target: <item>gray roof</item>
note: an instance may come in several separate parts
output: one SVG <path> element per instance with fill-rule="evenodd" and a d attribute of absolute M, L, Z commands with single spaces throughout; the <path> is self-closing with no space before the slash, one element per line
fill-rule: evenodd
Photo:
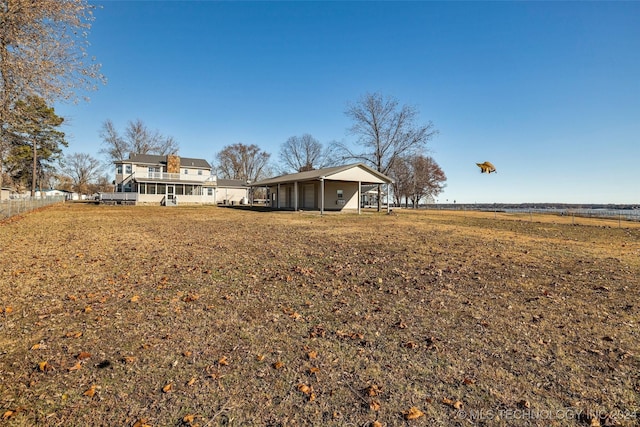
<path fill-rule="evenodd" d="M 115 162 L 116 163 L 133 162 L 138 164 L 159 165 L 166 165 L 167 161 L 167 156 L 150 154 L 141 154 L 131 153 L 128 159 L 126 159 Z M 211 169 L 210 164 L 206 160 L 193 158 L 180 157 L 180 167 L 190 167 L 206 169 Z"/>
<path fill-rule="evenodd" d="M 217 179 L 217 187 L 239 187 L 243 188 L 248 186 L 246 184 L 244 180 L 225 179 Z"/>
<path fill-rule="evenodd" d="M 251 184 L 251 186 L 263 186 L 282 183 L 308 181 L 318 180 L 322 178 L 328 180 L 332 180 L 332 176 L 344 171 L 355 168 L 359 168 L 381 180 L 388 183 L 392 183 L 392 179 L 362 163 L 357 163 L 346 165 L 326 168 L 279 176 L 259 181 Z"/>

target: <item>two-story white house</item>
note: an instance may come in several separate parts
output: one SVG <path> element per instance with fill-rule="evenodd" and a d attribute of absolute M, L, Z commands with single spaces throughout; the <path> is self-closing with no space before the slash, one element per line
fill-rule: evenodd
<path fill-rule="evenodd" d="M 132 154 L 126 159 L 115 161 L 116 172 L 115 177 L 115 193 L 104 193 L 100 195 L 101 202 L 110 203 L 145 204 L 160 204 L 168 206 L 179 204 L 194 204 L 239 203 L 244 200 L 248 200 L 248 188 L 243 182 L 226 180 L 220 182 L 224 187 L 219 186 L 217 178 L 212 172 L 211 166 L 205 159 L 188 158 L 171 155 Z"/>

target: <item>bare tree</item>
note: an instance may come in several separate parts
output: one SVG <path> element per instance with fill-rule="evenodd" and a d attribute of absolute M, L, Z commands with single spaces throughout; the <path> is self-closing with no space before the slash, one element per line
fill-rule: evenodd
<path fill-rule="evenodd" d="M 406 158 L 400 157 L 394 163 L 393 167 L 390 171 L 389 175 L 393 180 L 392 186 L 395 205 L 401 206 L 403 199 L 407 204 L 408 202 L 413 174 L 410 165 Z"/>
<path fill-rule="evenodd" d="M 166 155 L 176 153 L 179 148 L 177 141 L 171 136 L 164 136 L 157 130 L 151 130 L 139 119 L 129 122 L 123 136 L 120 135 L 111 120 L 106 120 L 103 124 L 100 133 L 103 147 L 100 151 L 111 162 L 124 159 L 129 153 Z"/>
<path fill-rule="evenodd" d="M 92 184 L 96 184 L 100 180 L 103 167 L 99 160 L 86 153 L 74 153 L 65 157 L 63 161 L 64 168 L 66 172 L 70 177 L 72 182 L 72 189 L 79 194 L 89 194 Z"/>
<path fill-rule="evenodd" d="M 89 193 L 106 192 L 114 192 L 114 184 L 110 181 L 109 176 L 103 175 L 98 178 L 96 182 L 89 185 Z"/>
<path fill-rule="evenodd" d="M 103 154 L 111 161 L 115 161 L 125 159 L 130 150 L 129 144 L 120 136 L 112 121 L 107 119 L 103 124 L 100 132 L 103 148 L 99 151 Z"/>
<path fill-rule="evenodd" d="M 58 100 L 77 100 L 77 93 L 96 89 L 96 83 L 106 81 L 99 72 L 100 66 L 93 58 L 87 55 L 88 42 L 87 38 L 93 17 L 92 13 L 94 6 L 88 4 L 87 0 L 0 0 L 0 173 L 3 168 L 3 154 L 7 152 L 10 142 L 5 134 L 7 126 L 14 124 L 18 117 L 14 107 L 17 102 L 35 96 L 43 99 L 48 105 Z"/>
<path fill-rule="evenodd" d="M 262 150 L 256 145 L 246 145 L 241 143 L 237 143 L 223 148 L 216 156 L 218 174 L 223 178 L 255 182 L 263 178 L 268 166 L 270 154 Z"/>
<path fill-rule="evenodd" d="M 132 152 L 140 154 L 155 154 L 164 155 L 176 153 L 178 149 L 177 143 L 174 138 L 170 136 L 163 136 L 158 130 L 150 130 L 139 118 L 135 121 L 130 121 L 125 131 L 125 139 L 130 145 Z"/>
<path fill-rule="evenodd" d="M 417 124 L 418 110 L 414 107 L 406 105 L 400 106 L 394 97 L 386 97 L 378 93 L 364 95 L 357 103 L 349 106 L 345 113 L 354 123 L 349 132 L 358 137 L 357 147 L 353 149 L 342 143 L 336 143 L 335 150 L 339 153 L 342 160 L 354 160 L 368 164 L 383 174 L 388 174 L 394 163 L 401 156 L 412 155 L 423 150 L 427 144 L 437 133 L 432 123 L 422 124 Z M 378 187 L 378 211 L 380 207 L 380 187 Z"/>
<path fill-rule="evenodd" d="M 436 197 L 445 187 L 446 176 L 441 168 L 432 157 L 419 155 L 398 158 L 389 174 L 394 178 L 394 196 L 397 204 L 401 204 L 403 198 L 406 206 L 410 201 L 415 209 L 418 207 L 421 200 Z"/>
<path fill-rule="evenodd" d="M 327 166 L 328 157 L 327 152 L 319 141 L 309 134 L 305 134 L 301 136 L 293 136 L 281 145 L 279 156 L 283 168 L 283 172 L 300 172 L 318 169 Z"/>

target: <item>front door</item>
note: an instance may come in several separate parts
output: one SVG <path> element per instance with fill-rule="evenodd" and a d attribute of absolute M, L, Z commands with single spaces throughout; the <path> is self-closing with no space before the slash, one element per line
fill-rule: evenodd
<path fill-rule="evenodd" d="M 166 187 L 166 197 L 168 201 L 173 201 L 175 197 L 175 185 L 169 184 Z"/>

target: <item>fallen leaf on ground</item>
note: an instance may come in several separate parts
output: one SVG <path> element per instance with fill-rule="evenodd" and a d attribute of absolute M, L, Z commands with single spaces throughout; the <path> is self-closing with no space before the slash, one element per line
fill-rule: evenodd
<path fill-rule="evenodd" d="M 173 387 L 171 383 L 167 384 L 162 388 L 162 390 L 164 393 L 169 393 L 172 389 Z"/>
<path fill-rule="evenodd" d="M 138 302 L 140 300 L 140 296 L 138 295 L 134 295 L 130 300 L 130 302 Z"/>
<path fill-rule="evenodd" d="M 83 360 L 87 359 L 91 357 L 91 354 L 87 352 L 81 352 L 75 357 L 79 360 Z"/>
<path fill-rule="evenodd" d="M 297 387 L 299 391 L 307 395 L 309 401 L 311 401 L 315 400 L 315 394 L 313 391 L 312 387 L 302 383 L 299 383 Z"/>
<path fill-rule="evenodd" d="M 374 385 L 369 385 L 365 390 L 365 392 L 368 396 L 373 397 L 379 395 L 382 391 L 381 387 L 377 386 L 379 385 L 372 384 Z"/>
<path fill-rule="evenodd" d="M 69 368 L 68 367 L 68 371 L 74 371 L 78 370 L 82 368 L 82 366 L 81 362 L 77 362 L 75 365 Z"/>
<path fill-rule="evenodd" d="M 414 420 L 419 418 L 425 415 L 425 414 L 416 407 L 411 407 L 404 415 L 407 420 Z"/>
<path fill-rule="evenodd" d="M 463 404 L 461 401 L 457 400 L 454 400 L 456 401 L 447 398 L 443 398 L 441 402 L 456 409 L 458 409 L 458 410 L 462 408 Z"/>
<path fill-rule="evenodd" d="M 300 392 L 307 394 L 311 393 L 312 388 L 307 385 L 302 383 L 299 383 L 297 387 Z"/>
<path fill-rule="evenodd" d="M 65 335 L 66 338 L 78 338 L 82 336 L 83 334 L 83 332 L 79 331 L 70 331 L 72 332 L 67 332 Z"/>
<path fill-rule="evenodd" d="M 41 372 L 47 372 L 53 370 L 53 367 L 46 361 L 41 361 L 43 362 L 39 362 L 38 367 Z"/>
<path fill-rule="evenodd" d="M 195 294 L 190 294 L 183 298 L 184 302 L 192 302 L 197 301 L 200 297 L 199 295 Z"/>
<path fill-rule="evenodd" d="M 83 393 L 84 396 L 93 397 L 95 394 L 96 390 L 96 386 L 94 385 L 93 384 L 90 388 Z"/>

